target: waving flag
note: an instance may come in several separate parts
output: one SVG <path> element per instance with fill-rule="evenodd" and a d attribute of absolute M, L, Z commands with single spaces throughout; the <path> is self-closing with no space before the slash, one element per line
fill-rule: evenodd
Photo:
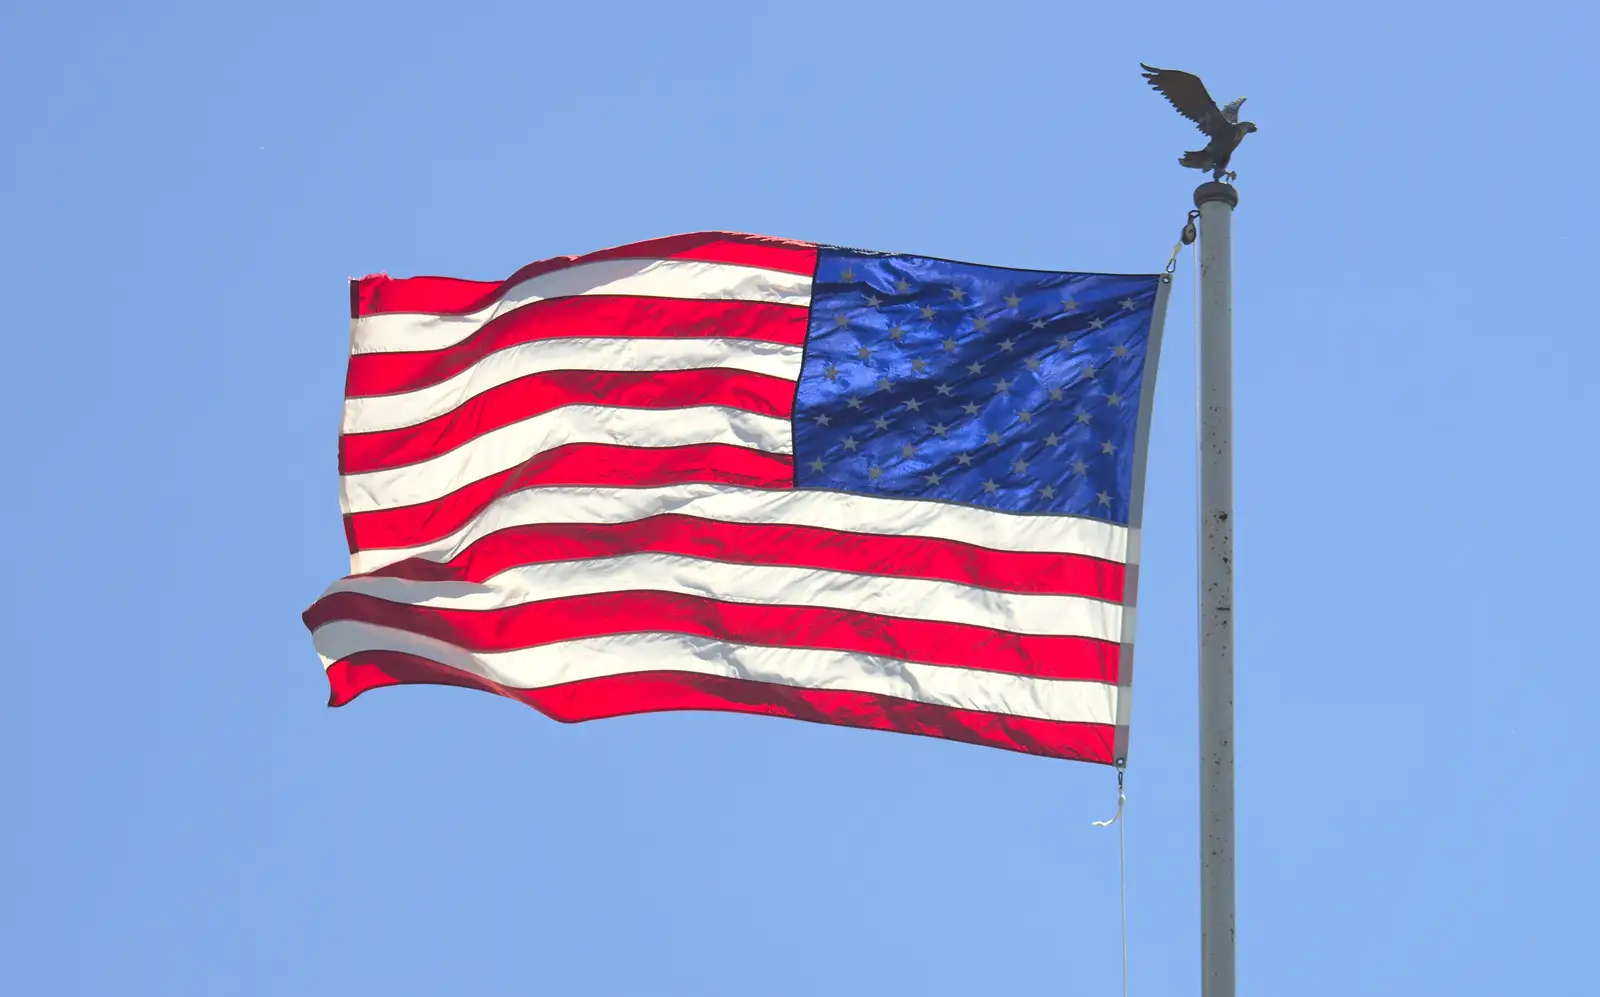
<path fill-rule="evenodd" d="M 340 489 L 352 569 L 304 613 L 338 706 L 375 687 L 428 682 L 477 688 L 520 700 L 563 722 L 663 710 L 728 710 L 941 737 L 1048 756 L 1112 763 L 1125 753 L 1143 464 L 1166 278 L 1019 270 L 725 233 L 698 233 L 532 264 L 503 282 L 371 276 L 352 283 L 351 351 L 339 451 Z"/>

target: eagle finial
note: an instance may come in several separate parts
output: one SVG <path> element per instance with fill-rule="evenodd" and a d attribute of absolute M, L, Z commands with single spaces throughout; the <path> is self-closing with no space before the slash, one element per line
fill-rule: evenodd
<path fill-rule="evenodd" d="M 1252 122 L 1238 120 L 1240 109 L 1246 98 L 1240 97 L 1220 109 L 1196 75 L 1180 71 L 1155 68 L 1141 63 L 1144 78 L 1184 116 L 1194 122 L 1210 140 L 1203 150 L 1185 152 L 1179 160 L 1181 166 L 1212 171 L 1214 180 L 1234 180 L 1238 174 L 1227 170 L 1232 154 L 1247 134 L 1257 131 L 1257 126 Z"/>

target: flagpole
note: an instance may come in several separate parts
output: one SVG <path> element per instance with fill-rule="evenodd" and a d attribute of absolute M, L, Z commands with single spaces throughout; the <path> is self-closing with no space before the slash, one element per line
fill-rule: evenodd
<path fill-rule="evenodd" d="M 1200 214 L 1200 383 L 1199 442 L 1201 535 L 1199 668 L 1201 859 L 1202 997 L 1235 997 L 1235 869 L 1233 655 L 1234 648 L 1232 446 L 1232 325 L 1231 220 L 1239 198 L 1233 185 L 1209 181 L 1196 189 L 1193 199 Z"/>

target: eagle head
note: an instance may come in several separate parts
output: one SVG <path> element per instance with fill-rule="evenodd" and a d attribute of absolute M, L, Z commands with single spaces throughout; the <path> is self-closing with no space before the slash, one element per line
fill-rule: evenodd
<path fill-rule="evenodd" d="M 1237 127 L 1241 135 L 1257 132 L 1258 129 L 1255 123 L 1249 121 L 1239 122 Z"/>

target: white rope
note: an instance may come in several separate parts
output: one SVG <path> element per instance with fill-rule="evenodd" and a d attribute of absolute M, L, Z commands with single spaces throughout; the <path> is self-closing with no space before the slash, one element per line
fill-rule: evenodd
<path fill-rule="evenodd" d="M 1201 593 L 1201 565 L 1203 558 L 1203 512 L 1201 508 L 1202 439 L 1201 430 L 1202 417 L 1201 398 L 1201 345 L 1200 300 L 1201 270 L 1198 250 L 1192 254 L 1193 260 L 1193 334 L 1195 466 L 1194 491 L 1196 519 L 1196 592 Z M 1200 625 L 1200 614 L 1196 613 L 1197 639 Z"/>
<path fill-rule="evenodd" d="M 1125 790 L 1125 761 L 1118 758 L 1117 771 L 1118 801 L 1115 814 L 1108 820 L 1090 822 L 1096 827 L 1118 826 L 1122 997 L 1128 996 L 1128 953 L 1125 818 L 1126 797 Z M 1194 265 L 1193 286 L 1193 332 L 1196 476 L 1195 481 L 1197 544 L 1197 575 L 1199 568 L 1199 541 L 1201 521 L 1199 508 L 1200 436 L 1200 421 L 1201 413 L 1200 390 L 1200 264 L 1198 252 L 1193 254 Z M 1185 243 L 1181 241 L 1174 245 L 1166 270 L 1168 274 L 1172 273 Z"/>
<path fill-rule="evenodd" d="M 1203 596 L 1202 572 L 1204 533 L 1201 486 L 1202 464 L 1202 404 L 1201 333 L 1200 308 L 1201 268 L 1198 249 L 1193 254 L 1193 317 L 1193 368 L 1195 456 L 1194 500 L 1196 540 L 1195 557 L 1197 608 L 1195 619 L 1197 648 L 1203 637 L 1198 601 Z"/>
<path fill-rule="evenodd" d="M 1093 821 L 1092 825 L 1098 827 L 1108 827 L 1115 823 L 1118 828 L 1121 931 L 1122 985 L 1122 997 L 1128 997 L 1128 948 L 1125 843 L 1125 821 L 1123 820 L 1126 800 L 1125 791 L 1125 769 L 1120 763 L 1117 770 L 1118 792 L 1118 803 L 1116 812 L 1111 819 L 1104 821 Z"/>
<path fill-rule="evenodd" d="M 1116 812 L 1110 820 L 1090 822 L 1096 827 L 1108 827 L 1114 824 L 1118 827 L 1122 997 L 1128 996 L 1128 953 L 1125 818 L 1125 766 L 1119 758 L 1117 768 L 1118 802 Z M 1200 431 L 1201 411 L 1200 388 L 1201 375 L 1200 362 L 1200 260 L 1198 252 L 1193 254 L 1193 337 L 1196 476 L 1195 480 L 1197 555 L 1196 563 L 1197 577 L 1200 563 L 1199 550 L 1201 523 L 1199 482 L 1200 466 Z M 1175 268 L 1176 261 L 1184 246 L 1184 241 L 1174 245 L 1167 269 L 1169 275 Z"/>
<path fill-rule="evenodd" d="M 1116 812 L 1112 818 L 1105 821 L 1097 821 L 1091 822 L 1093 827 L 1107 827 L 1111 826 L 1119 821 L 1123 815 L 1125 800 L 1125 795 L 1123 791 L 1123 779 L 1119 769 L 1119 779 L 1118 806 Z"/>

